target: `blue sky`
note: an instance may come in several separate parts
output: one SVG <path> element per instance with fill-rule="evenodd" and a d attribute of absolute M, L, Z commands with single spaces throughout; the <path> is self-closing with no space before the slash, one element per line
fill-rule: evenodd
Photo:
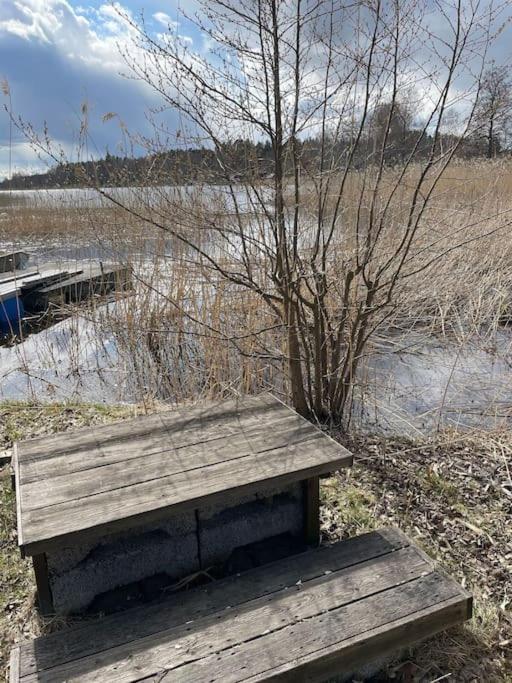
<path fill-rule="evenodd" d="M 142 134 L 150 132 L 146 117 L 147 109 L 158 104 L 148 86 L 121 76 L 128 71 L 119 53 L 119 47 L 129 50 L 131 57 L 137 59 L 129 26 L 121 20 L 109 0 L 0 0 L 0 80 L 6 79 L 9 85 L 14 112 L 39 130 L 48 122 L 50 135 L 71 158 L 76 145 L 81 105 L 86 100 L 89 106 L 90 154 L 103 155 L 107 148 L 114 154 L 122 150 L 123 134 L 118 121 L 123 121 L 128 130 Z M 156 34 L 166 29 L 170 23 L 177 22 L 179 34 L 187 37 L 194 51 L 206 52 L 209 46 L 195 26 L 183 19 L 181 8 L 193 13 L 195 0 L 116 0 L 117 6 L 137 19 L 142 11 L 148 28 Z M 18 131 L 13 130 L 12 172 L 26 172 L 40 169 L 42 164 Z M 0 112 L 0 179 L 9 173 L 9 118 L 2 108 Z M 491 54 L 500 63 L 511 63 L 511 26 L 507 24 Z M 501 19 L 512 19 L 512 12 L 505 0 Z M 109 111 L 119 115 L 103 123 L 102 117 Z M 426 0 L 436 20 L 434 0 Z M 172 112 L 167 123 L 173 129 Z M 1 105 L 8 99 L 0 94 Z M 492 0 L 481 0 L 484 5 Z"/>
<path fill-rule="evenodd" d="M 0 79 L 7 79 L 11 93 L 13 110 L 39 129 L 48 121 L 50 135 L 70 153 L 76 142 L 81 104 L 88 101 L 91 138 L 91 146 L 101 154 L 108 148 L 111 153 L 119 151 L 122 137 L 118 118 L 102 123 L 102 116 L 108 112 L 116 112 L 129 129 L 143 133 L 147 128 L 145 112 L 154 102 L 148 88 L 121 75 L 128 71 L 119 54 L 119 46 L 129 47 L 133 55 L 129 28 L 120 19 L 107 0 L 0 0 Z M 142 10 L 148 27 L 156 32 L 163 30 L 180 16 L 178 0 L 123 0 L 118 4 L 137 18 Z M 13 130 L 12 170 L 22 172 L 38 168 L 42 165 L 19 132 Z M 0 178 L 8 174 L 9 123 L 7 115 L 3 110 L 0 114 Z M 196 49 L 201 49 L 202 39 L 197 30 L 181 18 L 179 31 L 190 37 Z M 190 7 L 190 0 L 180 0 Z M 1 95 L 4 105 L 8 99 Z"/>

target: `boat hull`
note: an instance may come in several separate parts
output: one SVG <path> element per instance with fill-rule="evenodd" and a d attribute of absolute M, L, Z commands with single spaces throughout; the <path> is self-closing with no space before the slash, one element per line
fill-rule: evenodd
<path fill-rule="evenodd" d="M 16 293 L 11 297 L 0 300 L 0 333 L 17 333 L 19 330 L 20 324 L 25 312 L 22 300 Z"/>

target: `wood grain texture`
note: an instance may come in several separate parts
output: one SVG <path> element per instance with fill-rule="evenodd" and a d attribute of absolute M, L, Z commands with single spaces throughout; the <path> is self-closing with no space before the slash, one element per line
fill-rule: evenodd
<path fill-rule="evenodd" d="M 16 490 L 16 473 L 18 469 L 16 461 L 17 459 L 17 443 L 15 442 L 13 444 L 13 448 L 10 463 L 11 489 L 14 493 Z"/>
<path fill-rule="evenodd" d="M 305 507 L 304 514 L 305 525 L 304 536 L 306 543 L 313 546 L 317 545 L 320 541 L 320 502 L 319 477 L 315 477 L 307 480 L 303 483 L 304 491 L 304 503 Z"/>
<path fill-rule="evenodd" d="M 320 435 L 307 441 L 263 452 L 256 457 L 250 456 L 224 461 L 198 469 L 165 476 L 116 489 L 34 510 L 28 510 L 23 513 L 24 547 L 26 554 L 30 555 L 86 539 L 93 539 L 109 533 L 159 520 L 169 515 L 223 500 L 229 495 L 238 494 L 242 496 L 273 486 L 282 486 L 351 464 L 351 456 L 340 455 L 339 449 L 332 445 L 323 443 Z"/>
<path fill-rule="evenodd" d="M 22 649 L 22 670 L 23 676 L 58 665 L 155 634 L 165 629 L 185 624 L 191 620 L 195 621 L 203 616 L 224 611 L 227 605 L 244 605 L 257 598 L 270 595 L 295 586 L 298 581 L 306 582 L 324 576 L 326 572 L 334 572 L 357 565 L 370 559 L 381 557 L 400 549 L 409 547 L 409 539 L 397 529 L 384 529 L 328 546 L 324 546 L 312 552 L 305 552 L 241 574 L 211 583 L 204 587 L 177 594 L 162 603 L 131 609 L 129 621 L 124 612 L 102 620 L 55 633 L 27 644 Z"/>
<path fill-rule="evenodd" d="M 21 651 L 20 646 L 15 646 L 11 651 L 9 662 L 9 683 L 19 683 L 21 674 L 20 669 L 20 653 Z"/>
<path fill-rule="evenodd" d="M 375 634 L 394 630 L 396 622 L 411 626 L 416 619 L 421 619 L 428 613 L 433 633 L 446 627 L 444 620 L 444 605 L 464 602 L 451 585 L 441 581 L 438 574 L 434 572 L 412 582 L 376 593 L 366 598 L 284 626 L 259 638 L 210 655 L 168 671 L 160 680 L 175 683 L 230 683 L 241 681 L 276 681 L 283 670 L 294 674 L 290 680 L 308 680 L 308 664 L 322 659 L 322 651 L 336 649 L 339 655 L 336 666 L 331 672 L 349 673 L 352 666 L 369 662 L 386 653 L 381 648 L 373 646 L 371 633 Z M 394 647 L 401 647 L 412 640 L 401 641 L 393 639 Z"/>
<path fill-rule="evenodd" d="M 236 435 L 220 437 L 204 443 L 196 444 L 175 449 L 168 444 L 165 449 L 160 441 L 160 451 L 144 453 L 144 449 L 136 449 L 140 456 L 109 462 L 101 465 L 101 470 L 96 467 L 76 472 L 60 473 L 49 479 L 37 480 L 23 485 L 23 493 L 25 500 L 24 510 L 36 509 L 67 501 L 77 500 L 77 490 L 81 498 L 92 495 L 183 472 L 196 470 L 220 462 L 253 455 L 269 449 L 282 448 L 302 441 L 313 434 L 307 425 L 297 425 L 293 417 L 288 416 L 282 420 L 271 423 L 271 434 L 261 434 L 261 427 L 249 429 Z"/>
<path fill-rule="evenodd" d="M 49 616 L 54 612 L 53 605 L 53 600 L 49 580 L 47 561 L 46 554 L 40 554 L 38 555 L 34 555 L 32 559 L 35 578 L 36 580 L 38 606 L 41 612 L 45 616 Z"/>
<path fill-rule="evenodd" d="M 169 514 L 239 495 L 244 495 L 277 485 L 285 485 L 350 465 L 353 459 L 348 451 L 272 396 L 266 395 L 184 408 L 107 426 L 51 437 L 18 444 L 16 479 L 19 493 L 20 547 L 24 553 L 31 555 L 58 549 L 60 545 L 95 539 L 109 533 L 159 520 Z"/>
<path fill-rule="evenodd" d="M 470 607 L 470 597 L 451 580 L 435 570 L 433 563 L 396 531 L 386 530 L 308 552 L 211 585 L 208 589 L 196 589 L 175 598 L 174 610 L 168 605 L 146 607 L 34 641 L 31 645 L 22 646 L 20 660 L 20 681 L 55 683 L 63 681 L 130 683 L 143 680 L 191 683 L 250 681 L 313 681 L 340 671 L 348 672 L 353 666 L 467 618 Z"/>

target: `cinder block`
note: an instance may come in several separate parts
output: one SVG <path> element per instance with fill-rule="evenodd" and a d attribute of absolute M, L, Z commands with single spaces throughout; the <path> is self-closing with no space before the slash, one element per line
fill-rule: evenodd
<path fill-rule="evenodd" d="M 184 533 L 177 532 L 176 520 L 167 521 L 152 529 L 139 534 L 137 530 L 127 531 L 124 536 L 117 535 L 115 539 L 103 540 L 93 548 L 73 566 L 68 566 L 74 554 L 72 548 L 66 555 L 66 568 L 58 572 L 55 567 L 64 565 L 59 556 L 48 557 L 49 577 L 55 612 L 59 614 L 68 614 L 85 610 L 96 596 L 119 587 L 162 573 L 167 574 L 170 580 L 181 578 L 199 570 L 199 563 L 197 537 L 195 527 L 195 514 L 191 513 L 189 520 L 184 520 Z"/>
<path fill-rule="evenodd" d="M 48 571 L 55 573 L 61 573 L 74 567 L 81 562 L 95 549 L 102 546 L 114 544 L 128 538 L 158 529 L 162 529 L 171 535 L 186 535 L 190 533 L 196 534 L 196 521 L 194 512 L 190 512 L 176 515 L 160 522 L 136 526 L 131 529 L 105 535 L 101 539 L 88 543 L 62 547 L 56 552 L 47 554 Z"/>
<path fill-rule="evenodd" d="M 167 575 L 170 581 L 179 580 L 199 570 L 224 563 L 236 548 L 286 533 L 301 537 L 304 527 L 303 489 L 300 483 L 280 489 L 268 489 L 259 493 L 230 499 L 193 511 L 171 517 L 156 524 L 141 526 L 106 536 L 95 543 L 67 547 L 47 555 L 49 578 L 55 612 L 63 615 L 86 610 L 95 597 L 157 575 Z"/>
<path fill-rule="evenodd" d="M 227 508 L 218 506 L 198 510 L 200 548 L 202 567 L 206 568 L 226 561 L 234 549 L 242 546 L 287 532 L 299 536 L 304 532 L 304 511 L 302 487 L 297 485 L 264 497 L 256 496 Z"/>

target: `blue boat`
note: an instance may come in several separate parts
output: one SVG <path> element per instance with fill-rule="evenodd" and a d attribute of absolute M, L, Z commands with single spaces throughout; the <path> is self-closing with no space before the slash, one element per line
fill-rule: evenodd
<path fill-rule="evenodd" d="M 0 333 L 5 334 L 15 334 L 19 331 L 21 322 L 25 314 L 23 302 L 20 296 L 20 290 L 17 286 L 6 292 L 4 288 L 0 288 Z"/>

